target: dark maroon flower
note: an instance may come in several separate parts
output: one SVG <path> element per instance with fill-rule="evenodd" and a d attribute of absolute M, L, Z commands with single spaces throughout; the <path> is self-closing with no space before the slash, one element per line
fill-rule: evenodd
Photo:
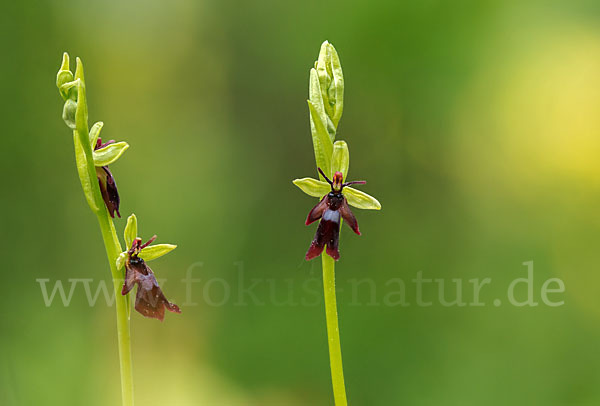
<path fill-rule="evenodd" d="M 138 287 L 136 295 L 135 308 L 139 313 L 146 317 L 159 319 L 162 322 L 164 318 L 165 308 L 174 313 L 181 313 L 180 307 L 168 301 L 160 288 L 152 270 L 148 267 L 143 259 L 138 256 L 141 250 L 152 242 L 157 236 L 153 236 L 147 243 L 142 244 L 140 238 L 136 238 L 133 242 L 131 248 L 128 252 L 128 257 L 125 264 L 126 270 L 125 279 L 122 291 L 122 295 L 129 293 L 136 283 Z"/>
<path fill-rule="evenodd" d="M 310 260 L 320 255 L 326 245 L 326 253 L 337 261 L 340 257 L 338 248 L 340 224 L 340 219 L 343 218 L 356 234 L 360 235 L 358 224 L 356 219 L 349 206 L 347 201 L 342 192 L 344 187 L 353 184 L 365 184 L 365 181 L 356 181 L 343 183 L 343 174 L 339 171 L 335 173 L 332 182 L 319 167 L 319 172 L 331 186 L 331 190 L 309 213 L 305 224 L 308 225 L 319 219 L 321 219 L 314 238 L 306 254 L 306 260 Z"/>
<path fill-rule="evenodd" d="M 112 218 L 114 218 L 115 211 L 119 219 L 121 216 L 119 210 L 120 200 L 115 179 L 107 166 L 97 166 L 96 171 L 99 182 L 101 193 L 104 201 Z M 98 137 L 94 150 L 98 150 L 112 144 L 116 141 L 112 140 L 102 144 L 101 138 Z"/>

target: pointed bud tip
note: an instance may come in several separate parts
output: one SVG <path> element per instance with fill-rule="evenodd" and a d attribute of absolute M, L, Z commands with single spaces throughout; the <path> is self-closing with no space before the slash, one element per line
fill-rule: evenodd
<path fill-rule="evenodd" d="M 70 67 L 70 60 L 69 56 L 67 52 L 64 52 L 60 69 L 62 71 L 68 71 Z"/>

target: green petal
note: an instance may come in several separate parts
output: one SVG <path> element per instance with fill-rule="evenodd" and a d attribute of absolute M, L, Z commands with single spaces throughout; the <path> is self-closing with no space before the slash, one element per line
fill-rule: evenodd
<path fill-rule="evenodd" d="M 331 191 L 331 187 L 328 183 L 311 178 L 304 178 L 300 179 L 297 179 L 292 182 L 298 187 L 305 193 L 311 196 L 320 198 L 324 196 Z"/>
<path fill-rule="evenodd" d="M 98 139 L 101 131 L 103 127 L 103 122 L 96 122 L 92 127 L 90 130 L 90 144 L 92 149 L 95 148 Z"/>
<path fill-rule="evenodd" d="M 94 166 L 106 166 L 116 161 L 130 146 L 125 142 L 117 142 L 109 145 L 103 148 L 93 151 Z"/>
<path fill-rule="evenodd" d="M 146 261 L 152 260 L 162 256 L 168 253 L 177 247 L 176 245 L 168 244 L 157 244 L 146 247 L 142 249 L 139 255 L 141 257 Z"/>
<path fill-rule="evenodd" d="M 327 174 L 331 174 L 331 159 L 333 151 L 333 143 L 313 103 L 309 100 L 308 102 L 311 118 L 314 124 L 315 131 L 312 131 L 313 144 L 317 166 L 319 167 Z"/>
<path fill-rule="evenodd" d="M 346 142 L 341 140 L 335 142 L 333 146 L 332 167 L 332 172 L 331 177 L 336 171 L 340 171 L 343 175 L 343 179 L 347 181 L 347 177 L 349 166 L 349 150 Z"/>
<path fill-rule="evenodd" d="M 355 189 L 351 187 L 346 187 L 343 189 L 343 193 L 347 200 L 348 204 L 357 208 L 371 210 L 381 210 L 381 205 L 378 200 L 371 196 L 359 190 Z"/>
<path fill-rule="evenodd" d="M 128 217 L 126 226 L 124 230 L 124 238 L 127 249 L 130 249 L 134 240 L 136 239 L 138 234 L 137 221 L 135 214 L 132 214 Z"/>

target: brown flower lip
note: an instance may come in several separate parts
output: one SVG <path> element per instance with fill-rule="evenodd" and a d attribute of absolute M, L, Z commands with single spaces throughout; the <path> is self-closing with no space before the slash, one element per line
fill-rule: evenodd
<path fill-rule="evenodd" d="M 101 167 L 96 167 L 96 171 L 103 199 L 111 217 L 114 218 L 116 213 L 119 218 L 121 217 L 119 210 L 120 202 L 120 198 L 118 192 L 116 183 L 114 178 L 107 165 Z M 105 147 L 115 142 L 113 139 L 103 144 L 99 137 L 93 150 L 97 150 Z"/>
<path fill-rule="evenodd" d="M 326 253 L 337 261 L 340 257 L 338 246 L 339 244 L 339 234 L 341 218 L 343 218 L 357 235 L 361 235 L 357 221 L 348 204 L 342 192 L 344 187 L 353 184 L 365 184 L 365 181 L 355 181 L 343 183 L 343 174 L 339 171 L 334 174 L 333 181 L 328 178 L 319 167 L 319 172 L 331 186 L 331 190 L 309 213 L 305 224 L 308 225 L 319 219 L 321 220 L 318 227 L 314 238 L 306 254 L 305 259 L 310 260 L 320 255 L 326 246 Z"/>
<path fill-rule="evenodd" d="M 141 243 L 141 239 L 137 238 L 133 241 L 131 249 L 128 252 L 128 258 L 125 265 L 126 269 L 125 279 L 121 294 L 124 295 L 128 294 L 136 284 L 138 286 L 136 295 L 135 308 L 142 315 L 149 318 L 155 318 L 163 322 L 165 312 L 165 308 L 170 311 L 176 313 L 181 313 L 180 308 L 167 300 L 159 286 L 152 270 L 148 267 L 143 259 L 138 256 L 141 250 L 155 240 L 156 236 L 153 236 L 149 241 L 144 244 Z"/>

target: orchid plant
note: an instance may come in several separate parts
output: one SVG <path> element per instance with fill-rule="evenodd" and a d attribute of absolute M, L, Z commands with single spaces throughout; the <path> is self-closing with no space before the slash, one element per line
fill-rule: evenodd
<path fill-rule="evenodd" d="M 62 63 L 57 75 L 57 86 L 64 101 L 63 118 L 67 126 L 73 130 L 73 137 L 77 170 L 87 203 L 98 219 L 112 276 L 116 300 L 117 323 L 121 376 L 122 402 L 124 406 L 132 406 L 134 401 L 133 391 L 130 328 L 130 303 L 129 292 L 137 285 L 135 308 L 142 316 L 163 320 L 165 308 L 171 312 L 180 313 L 180 308 L 166 299 L 146 261 L 157 258 L 173 250 L 177 246 L 169 244 L 149 245 L 157 236 L 153 237 L 143 245 L 137 235 L 137 217 L 133 214 L 129 217 L 124 232 L 124 238 L 127 249 L 123 251 L 112 219 L 116 216 L 121 217 L 119 209 L 120 199 L 115 179 L 108 167 L 120 158 L 130 146 L 125 142 L 117 142 L 113 140 L 103 143 L 99 136 L 104 124 L 98 121 L 88 130 L 88 113 L 83 66 L 81 60 L 77 57 L 75 74 L 71 73 L 69 55 L 64 53 Z"/>
<path fill-rule="evenodd" d="M 364 181 L 344 182 L 347 176 L 349 167 L 349 150 L 346 141 L 335 140 L 338 124 L 342 116 L 344 96 L 344 79 L 339 57 L 333 45 L 326 40 L 321 47 L 318 59 L 310 71 L 308 108 L 309 106 L 310 124 L 316 164 L 320 179 L 308 178 L 297 179 L 292 182 L 310 196 L 320 198 L 320 202 L 310 211 L 306 221 L 307 225 L 320 219 L 316 234 L 306 255 L 306 259 L 310 260 L 321 255 L 322 262 L 325 306 L 332 382 L 335 404 L 339 406 L 347 405 L 338 322 L 335 286 L 335 261 L 339 260 L 339 231 L 343 218 L 356 234 L 360 235 L 357 221 L 349 206 L 363 209 L 380 210 L 381 206 L 377 199 L 357 189 L 350 187 L 351 184 L 364 184 Z M 326 254 L 321 254 L 325 248 Z"/>

